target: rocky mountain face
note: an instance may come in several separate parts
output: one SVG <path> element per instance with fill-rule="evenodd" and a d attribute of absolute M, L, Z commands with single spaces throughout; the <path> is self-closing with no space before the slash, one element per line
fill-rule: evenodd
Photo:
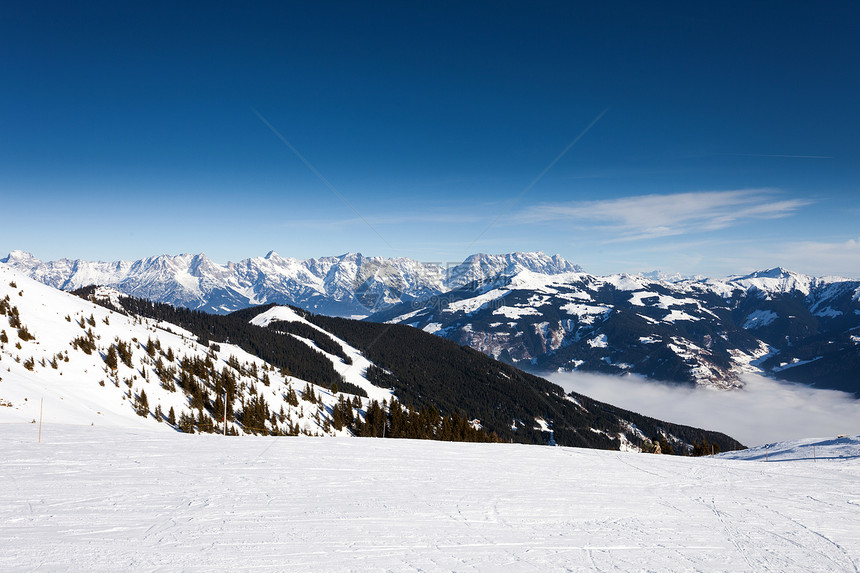
<path fill-rule="evenodd" d="M 860 281 L 831 278 L 814 278 L 778 268 L 726 279 L 682 279 L 660 280 L 641 276 L 619 275 L 600 277 L 579 273 L 548 275 L 523 271 L 514 277 L 456 289 L 423 308 L 403 304 L 373 315 L 370 320 L 411 325 L 481 351 L 496 358 L 531 370 L 580 370 L 615 374 L 634 373 L 661 380 L 729 388 L 741 385 L 740 375 L 745 372 L 758 372 L 788 380 L 860 394 Z"/>
<path fill-rule="evenodd" d="M 420 306 L 449 291 L 468 284 L 509 277 L 521 271 L 537 272 L 550 275 L 581 270 L 557 255 L 551 257 L 541 253 L 517 253 L 502 255 L 475 254 L 456 265 L 420 262 L 406 258 L 366 257 L 358 253 L 304 260 L 280 257 L 276 252 L 223 265 L 212 262 L 205 254 L 150 257 L 136 261 L 97 262 L 63 259 L 45 263 L 23 251 L 13 251 L 1 262 L 47 285 L 68 291 L 91 285 L 111 286 L 131 296 L 214 313 L 225 313 L 252 306 L 270 303 L 289 304 L 314 312 L 335 316 L 364 317 L 396 304 L 405 303 Z"/>

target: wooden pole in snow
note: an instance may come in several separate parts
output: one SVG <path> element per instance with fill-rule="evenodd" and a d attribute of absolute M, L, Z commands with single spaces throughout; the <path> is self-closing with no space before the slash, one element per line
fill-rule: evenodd
<path fill-rule="evenodd" d="M 226 425 L 227 419 L 226 421 L 227 411 L 227 394 L 225 391 L 224 398 L 224 404 L 223 425 L 223 435 L 226 436 Z"/>
<path fill-rule="evenodd" d="M 42 397 L 40 400 L 40 417 L 39 426 L 38 439 L 38 443 L 40 443 L 41 439 L 42 416 L 43 412 L 43 403 L 44 399 Z"/>

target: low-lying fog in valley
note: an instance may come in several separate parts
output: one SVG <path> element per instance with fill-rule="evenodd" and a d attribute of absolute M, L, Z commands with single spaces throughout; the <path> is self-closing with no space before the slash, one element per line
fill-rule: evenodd
<path fill-rule="evenodd" d="M 563 387 L 567 392 L 574 391 L 614 405 L 660 419 L 723 432 L 740 441 L 748 447 L 783 440 L 798 439 L 804 437 L 860 433 L 860 401 L 849 393 L 807 387 L 750 374 L 743 376 L 744 389 L 735 391 L 721 391 L 703 387 L 693 388 L 656 382 L 635 375 L 615 376 L 571 372 L 561 372 L 544 375 L 547 379 Z"/>

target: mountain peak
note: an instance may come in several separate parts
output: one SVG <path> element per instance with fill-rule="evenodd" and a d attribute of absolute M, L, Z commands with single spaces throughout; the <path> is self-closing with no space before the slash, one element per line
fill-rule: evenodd
<path fill-rule="evenodd" d="M 741 278 L 770 278 L 775 279 L 795 277 L 800 276 L 796 273 L 779 266 L 769 269 L 755 271 Z"/>
<path fill-rule="evenodd" d="M 4 259 L 0 259 L 0 263 L 8 264 L 12 265 L 24 263 L 29 264 L 37 264 L 42 262 L 30 253 L 22 250 L 12 250 Z"/>

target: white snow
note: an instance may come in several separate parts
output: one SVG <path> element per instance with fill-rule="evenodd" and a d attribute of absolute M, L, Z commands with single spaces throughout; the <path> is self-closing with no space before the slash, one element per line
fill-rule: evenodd
<path fill-rule="evenodd" d="M 719 458 L 754 461 L 792 462 L 797 461 L 813 462 L 829 460 L 851 460 L 860 461 L 860 436 L 843 436 L 824 438 L 809 438 L 800 440 L 777 442 L 763 445 L 736 452 L 726 452 L 719 455 Z"/>
<path fill-rule="evenodd" d="M 460 301 L 453 302 L 448 304 L 445 310 L 447 312 L 464 312 L 468 314 L 475 312 L 487 304 L 507 295 L 510 291 L 494 289 L 480 295 Z"/>
<path fill-rule="evenodd" d="M 687 313 L 680 310 L 674 309 L 664 316 L 662 320 L 665 322 L 686 321 L 697 321 L 702 318 L 693 316 Z"/>
<path fill-rule="evenodd" d="M 820 309 L 814 312 L 815 316 L 825 317 L 829 317 L 833 318 L 841 316 L 843 314 L 842 311 L 835 310 L 828 306 L 822 309 Z"/>
<path fill-rule="evenodd" d="M 292 309 L 286 306 L 274 306 L 268 310 L 253 317 L 250 322 L 251 324 L 262 327 L 267 327 L 273 322 L 281 321 L 286 322 L 299 322 L 320 330 L 320 329 L 305 319 Z"/>
<path fill-rule="evenodd" d="M 535 308 L 530 307 L 508 306 L 504 306 L 493 311 L 493 315 L 503 316 L 509 319 L 518 319 L 524 316 L 531 315 L 538 316 L 542 314 L 540 311 Z"/>
<path fill-rule="evenodd" d="M 779 317 L 775 312 L 768 310 L 755 310 L 747 316 L 742 328 L 747 329 L 754 329 L 770 325 L 772 323 Z"/>
<path fill-rule="evenodd" d="M 470 444 L 403 440 L 231 437 L 155 433 L 142 430 L 45 425 L 40 444 L 33 424 L 2 424 L 0 511 L 0 571 L 66 570 L 83 571 L 463 571 L 856 571 L 860 560 L 860 465 L 857 458 L 759 462 L 501 444 Z"/>
<path fill-rule="evenodd" d="M 618 275 L 612 275 L 600 278 L 602 281 L 613 286 L 619 290 L 624 291 L 634 291 L 643 287 L 645 282 L 642 278 L 625 274 Z"/>
<path fill-rule="evenodd" d="M 588 345 L 593 348 L 604 348 L 608 347 L 608 339 L 605 334 L 601 334 L 587 341 Z"/>
<path fill-rule="evenodd" d="M 560 310 L 579 318 L 579 322 L 586 324 L 593 324 L 597 318 L 601 316 L 606 317 L 612 312 L 612 308 L 607 306 L 597 305 L 591 305 L 572 302 L 560 306 Z"/>
<path fill-rule="evenodd" d="M 667 310 L 674 306 L 694 305 L 699 306 L 699 302 L 691 298 L 678 298 L 667 295 L 660 294 L 648 291 L 633 292 L 629 301 L 631 305 L 638 306 L 652 306 Z M 647 302 L 643 299 L 649 299 Z M 656 299 L 652 301 L 650 299 Z"/>
<path fill-rule="evenodd" d="M 811 359 L 805 360 L 801 360 L 797 358 L 794 358 L 790 361 L 781 363 L 777 366 L 772 368 L 772 372 L 779 372 L 791 368 L 807 364 L 823 358 L 822 356 L 818 356 Z"/>

